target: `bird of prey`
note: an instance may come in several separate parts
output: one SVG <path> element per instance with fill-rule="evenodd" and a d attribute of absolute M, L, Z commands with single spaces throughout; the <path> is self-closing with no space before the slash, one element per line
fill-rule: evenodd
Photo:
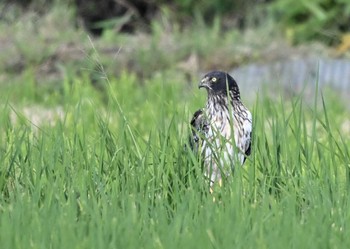
<path fill-rule="evenodd" d="M 206 88 L 208 96 L 205 108 L 199 110 L 195 112 L 191 121 L 192 135 L 191 133 L 190 144 L 192 150 L 200 156 L 204 165 L 205 174 L 210 180 L 211 187 L 215 182 L 221 183 L 222 177 L 231 175 L 235 165 L 243 165 L 247 156 L 251 154 L 252 116 L 248 109 L 243 104 L 241 101 L 239 88 L 236 82 L 230 75 L 225 72 L 219 71 L 214 71 L 205 75 L 199 84 L 199 88 Z"/>

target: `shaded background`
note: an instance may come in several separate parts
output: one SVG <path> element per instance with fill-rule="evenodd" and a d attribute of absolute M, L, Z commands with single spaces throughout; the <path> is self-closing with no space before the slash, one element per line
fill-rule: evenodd
<path fill-rule="evenodd" d="M 6 0 L 0 3 L 0 83 L 4 89 L 21 85 L 30 78 L 33 82 L 29 87 L 37 97 L 45 95 L 60 94 L 65 78 L 84 75 L 89 78 L 98 91 L 103 91 L 104 80 L 101 76 L 101 66 L 107 75 L 117 77 L 123 72 L 128 72 L 136 75 L 141 85 L 159 73 L 172 72 L 181 80 L 190 84 L 195 83 L 200 75 L 209 70 L 219 69 L 231 72 L 238 78 L 243 87 L 258 89 L 261 84 L 281 83 L 299 91 L 306 84 L 314 84 L 320 78 L 320 85 L 329 85 L 345 93 L 349 92 L 349 83 L 350 7 L 346 0 L 237 0 L 203 1 L 181 0 L 174 1 L 154 0 L 144 1 L 106 0 L 102 1 L 92 0 L 74 0 L 57 1 L 53 0 L 11 1 Z M 22 93 L 17 93 L 18 98 L 23 99 Z"/>

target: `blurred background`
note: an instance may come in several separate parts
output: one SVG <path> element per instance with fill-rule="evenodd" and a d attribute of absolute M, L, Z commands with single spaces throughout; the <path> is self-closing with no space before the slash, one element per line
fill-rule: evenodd
<path fill-rule="evenodd" d="M 305 85 L 320 85 L 333 89 L 347 98 L 350 88 L 350 5 L 347 0 L 229 0 L 207 1 L 181 0 L 169 1 L 157 0 L 4 0 L 0 4 L 0 86 L 4 101 L 18 104 L 39 103 L 46 105 L 56 105 L 66 101 L 63 97 L 67 88 L 79 79 L 89 85 L 104 98 L 105 84 L 106 77 L 110 79 L 119 78 L 123 75 L 131 75 L 139 85 L 144 86 L 155 77 L 163 77 L 187 85 L 197 84 L 199 77 L 207 71 L 217 69 L 231 72 L 244 90 L 246 98 L 254 97 L 261 85 L 277 84 L 288 93 L 292 90 L 301 91 Z"/>

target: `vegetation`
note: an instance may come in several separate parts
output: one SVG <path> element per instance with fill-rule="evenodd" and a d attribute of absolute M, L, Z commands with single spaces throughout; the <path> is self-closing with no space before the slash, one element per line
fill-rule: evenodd
<path fill-rule="evenodd" d="M 333 1 L 329 0 L 321 0 L 301 1 L 286 0 L 282 1 L 275 1 L 269 6 L 270 10 L 278 20 L 280 20 L 286 31 L 287 35 L 291 41 L 300 43 L 301 42 L 318 39 L 330 44 L 339 43 L 340 38 L 345 32 L 350 32 L 348 24 L 350 19 L 350 7 L 347 0 L 337 0 Z"/>
<path fill-rule="evenodd" d="M 65 5 L 76 11 L 75 19 L 83 22 L 86 28 L 96 35 L 101 35 L 105 28 L 116 27 L 123 31 L 134 32 L 140 29 L 149 31 L 149 26 L 157 15 L 164 10 L 171 14 L 173 20 L 186 26 L 190 23 L 196 23 L 198 17 L 203 18 L 206 24 L 212 24 L 218 16 L 224 20 L 221 25 L 226 28 L 246 28 L 253 24 L 265 25 L 266 19 L 271 19 L 275 22 L 280 24 L 280 28 L 291 42 L 298 43 L 313 40 L 320 40 L 329 45 L 338 44 L 344 34 L 350 32 L 348 24 L 350 20 L 350 6 L 347 0 L 311 0 L 307 1 L 299 0 L 238 0 L 232 1 L 228 0 L 208 1 L 180 0 L 171 1 L 157 0 L 148 1 L 144 0 L 131 1 L 97 0 L 66 0 L 62 1 L 48 0 L 13 1 L 5 0 L 4 7 L 15 3 L 26 8 L 30 7 L 43 14 L 50 6 Z"/>
<path fill-rule="evenodd" d="M 189 115 L 203 103 L 205 94 L 191 90 L 173 78 L 158 77 L 150 80 L 145 87 L 139 86 L 134 76 L 125 74 L 118 78 L 111 78 L 108 84 L 108 95 L 104 100 L 85 78 L 74 77 L 70 86 L 66 85 L 61 100 L 63 113 L 56 112 L 55 122 L 51 125 L 47 117 L 33 124 L 8 101 L 3 107 L 1 118 L 1 197 L 0 241 L 5 248 L 139 248 L 229 248 L 233 246 L 249 248 L 280 248 L 284 246 L 299 248 L 316 247 L 346 247 L 350 242 L 347 233 L 349 218 L 349 133 L 341 127 L 349 113 L 333 98 L 321 100 L 321 105 L 306 106 L 300 97 L 276 102 L 262 96 L 250 107 L 254 113 L 254 128 L 253 153 L 243 168 L 238 168 L 234 175 L 221 187 L 217 187 L 212 195 L 208 193 L 208 184 L 202 176 L 200 168 L 192 153 L 184 149 L 187 139 Z M 335 103 L 328 107 L 324 102 Z"/>
<path fill-rule="evenodd" d="M 198 12 L 190 26 L 179 20 L 174 21 L 172 12 L 165 7 L 160 18 L 150 21 L 148 33 L 122 33 L 118 23 L 104 23 L 100 36 L 89 35 L 80 25 L 75 25 L 75 10 L 58 1 L 31 1 L 31 3 L 54 4 L 50 10 L 24 12 L 17 6 L 5 2 L 7 11 L 1 12 L 0 27 L 0 141 L 0 248 L 280 248 L 347 248 L 350 244 L 348 233 L 349 214 L 350 140 L 349 110 L 333 90 L 315 88 L 311 98 L 305 101 L 304 93 L 283 94 L 273 82 L 256 94 L 256 100 L 246 99 L 247 93 L 242 91 L 242 98 L 253 113 L 254 129 L 253 150 L 244 167 L 237 169 L 232 177 L 209 193 L 208 184 L 195 157 L 186 147 L 189 129 L 188 122 L 192 113 L 204 104 L 206 95 L 195 87 L 200 72 L 218 68 L 227 70 L 250 61 L 268 61 L 265 50 L 276 44 L 286 44 L 271 15 L 263 26 L 230 27 L 224 26 L 225 10 L 215 15 L 210 23 Z M 196 5 L 197 1 L 175 1 L 184 15 L 188 15 L 186 3 Z"/>

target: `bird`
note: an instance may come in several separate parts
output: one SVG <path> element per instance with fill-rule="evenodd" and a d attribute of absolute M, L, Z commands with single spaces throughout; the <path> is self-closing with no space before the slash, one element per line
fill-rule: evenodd
<path fill-rule="evenodd" d="M 204 174 L 210 181 L 211 188 L 217 181 L 221 186 L 222 182 L 222 178 L 232 175 L 236 165 L 243 165 L 247 157 L 251 154 L 252 132 L 252 114 L 244 105 L 241 100 L 239 87 L 233 77 L 227 73 L 222 71 L 213 71 L 206 74 L 199 83 L 199 88 L 205 88 L 207 91 L 207 101 L 205 107 L 196 111 L 193 116 L 190 122 L 191 131 L 189 143 L 192 151 L 198 155 L 204 167 Z"/>

